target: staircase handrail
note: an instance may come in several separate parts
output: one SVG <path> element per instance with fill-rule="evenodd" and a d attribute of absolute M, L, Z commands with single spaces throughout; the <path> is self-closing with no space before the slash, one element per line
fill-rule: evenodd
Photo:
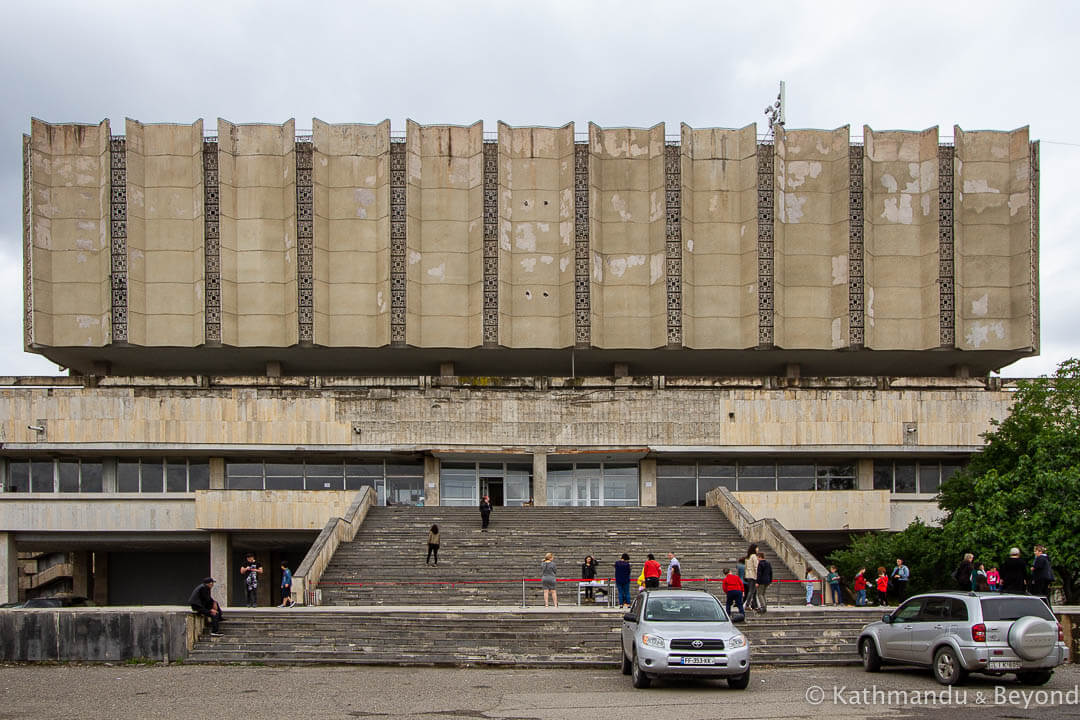
<path fill-rule="evenodd" d="M 293 577 L 292 597 L 299 604 L 315 604 L 314 588 L 318 585 L 322 575 L 340 544 L 354 539 L 370 508 L 375 504 L 376 496 L 372 487 L 364 486 L 359 491 L 343 517 L 331 517 L 308 551 Z M 313 590 L 309 598 L 308 589 Z"/>
<path fill-rule="evenodd" d="M 827 572 L 825 566 L 820 562 L 775 518 L 756 519 L 738 500 L 728 488 L 720 486 L 706 493 L 706 506 L 718 508 L 728 519 L 745 539 L 752 543 L 767 543 L 777 554 L 779 559 L 799 578 L 805 578 L 808 570 L 813 570 L 821 584 L 821 596 L 824 603 L 832 603 L 832 594 L 830 586 L 824 582 Z"/>

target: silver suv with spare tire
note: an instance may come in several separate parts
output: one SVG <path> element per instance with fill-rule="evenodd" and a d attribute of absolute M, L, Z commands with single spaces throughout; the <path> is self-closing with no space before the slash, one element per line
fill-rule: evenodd
<path fill-rule="evenodd" d="M 990 593 L 943 592 L 912 597 L 880 621 L 865 626 L 859 636 L 858 649 L 865 671 L 876 673 L 884 663 L 929 666 L 939 684 L 952 685 L 963 681 L 969 672 L 998 676 L 1013 672 L 1021 683 L 1041 686 L 1051 678 L 1054 668 L 1068 661 L 1069 651 L 1064 642 L 1062 628 L 1051 611 L 1041 599 L 1032 596 Z"/>

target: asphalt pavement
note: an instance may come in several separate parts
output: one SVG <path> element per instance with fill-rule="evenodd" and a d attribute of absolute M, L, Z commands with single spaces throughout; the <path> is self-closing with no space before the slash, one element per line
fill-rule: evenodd
<path fill-rule="evenodd" d="M 452 668 L 221 666 L 168 665 L 0 665 L 0 719 L 113 720 L 131 718 L 159 720 L 283 718 L 461 720 L 603 720 L 627 718 L 657 720 L 721 718 L 891 718 L 926 717 L 955 720 L 1080 718 L 1080 667 L 1073 665 L 1060 668 L 1047 686 L 1036 688 L 974 676 L 964 685 L 950 690 L 935 683 L 926 671 L 894 668 L 870 675 L 855 667 L 754 668 L 748 690 L 732 690 L 722 681 L 659 682 L 648 690 L 635 690 L 619 671 Z"/>

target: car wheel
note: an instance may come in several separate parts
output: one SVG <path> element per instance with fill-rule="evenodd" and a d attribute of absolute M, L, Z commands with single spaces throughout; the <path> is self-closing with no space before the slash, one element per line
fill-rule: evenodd
<path fill-rule="evenodd" d="M 880 671 L 882 663 L 880 656 L 877 651 L 875 642 L 869 638 L 865 638 L 860 642 L 859 651 L 865 671 L 873 673 Z"/>
<path fill-rule="evenodd" d="M 635 654 L 635 656 L 632 662 L 632 686 L 639 689 L 645 689 L 651 687 L 651 678 L 646 674 L 642 670 Z"/>
<path fill-rule="evenodd" d="M 961 665 L 958 656 L 951 647 L 942 647 L 935 653 L 932 666 L 935 679 L 942 685 L 953 685 L 961 683 L 965 678 L 967 673 Z"/>
<path fill-rule="evenodd" d="M 744 673 L 737 675 L 727 677 L 727 683 L 731 689 L 735 689 L 742 690 L 748 687 L 750 676 L 749 667 Z"/>
<path fill-rule="evenodd" d="M 630 675 L 632 671 L 632 664 L 623 651 L 620 650 L 621 660 L 622 658 L 621 667 L 621 671 L 623 675 Z"/>
<path fill-rule="evenodd" d="M 1046 684 L 1051 678 L 1053 674 L 1053 670 L 1037 670 L 1017 673 L 1017 679 L 1023 684 L 1033 686 Z"/>

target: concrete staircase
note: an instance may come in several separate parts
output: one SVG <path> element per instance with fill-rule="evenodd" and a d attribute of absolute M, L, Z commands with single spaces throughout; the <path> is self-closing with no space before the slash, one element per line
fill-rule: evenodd
<path fill-rule="evenodd" d="M 340 546 L 320 580 L 321 605 L 522 605 L 522 578 L 526 578 L 524 595 L 528 605 L 543 604 L 538 578 L 543 554 L 553 551 L 560 579 L 577 579 L 584 556 L 592 554 L 598 561 L 599 576 L 612 576 L 614 562 L 624 551 L 630 555 L 635 580 L 648 553 L 653 553 L 666 571 L 668 550 L 674 551 L 682 564 L 685 588 L 719 591 L 718 580 L 724 567 L 733 567 L 734 559 L 745 554 L 747 543 L 718 509 L 708 508 L 605 507 L 601 508 L 549 507 L 495 507 L 488 532 L 482 532 L 477 508 L 429 507 L 378 507 L 371 510 L 354 541 Z M 779 582 L 770 587 L 770 600 L 801 604 L 804 591 L 801 584 Z M 441 532 L 440 566 L 425 566 L 427 533 L 432 524 L 438 524 Z M 794 580 L 793 575 L 777 558 L 771 548 L 765 547 L 777 580 Z M 559 582 L 560 603 L 575 603 L 577 583 Z M 712 582 L 686 582 L 694 578 L 713 578 Z"/>
<path fill-rule="evenodd" d="M 222 627 L 223 637 L 201 636 L 187 662 L 196 663 L 258 662 L 272 664 L 348 664 L 615 668 L 619 660 L 621 614 L 614 611 L 417 611 L 311 608 L 281 610 L 230 610 Z M 879 616 L 876 611 L 819 609 L 785 609 L 751 617 L 741 628 L 751 640 L 752 662 L 756 665 L 801 666 L 851 664 L 859 662 L 855 643 L 861 627 Z"/>

